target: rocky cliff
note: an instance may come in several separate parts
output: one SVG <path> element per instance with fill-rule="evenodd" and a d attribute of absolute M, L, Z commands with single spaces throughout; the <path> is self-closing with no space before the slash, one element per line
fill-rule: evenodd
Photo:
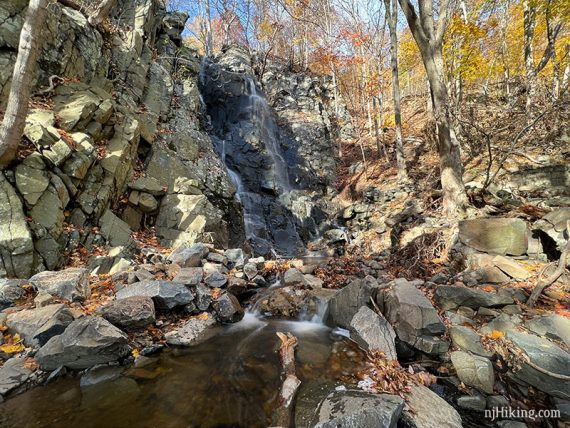
<path fill-rule="evenodd" d="M 107 243 L 113 247 L 132 247 L 131 232 L 152 226 L 164 245 L 202 240 L 227 248 L 230 235 L 239 244 L 243 228 L 239 206 L 233 198 L 235 190 L 219 157 L 214 153 L 210 139 L 201 126 L 200 94 L 198 88 L 199 57 L 181 44 L 181 34 L 188 16 L 178 13 L 167 13 L 156 0 L 126 0 L 119 2 L 110 30 L 103 34 L 90 25 L 83 13 L 52 3 L 44 34 L 43 47 L 31 109 L 26 121 L 23 149 L 15 165 L 0 175 L 0 276 L 28 277 L 36 271 L 60 267 L 66 256 L 79 248 L 90 253 L 96 245 Z M 0 18 L 4 24 L 0 27 L 0 101 L 5 104 L 26 1 L 14 0 L 0 4 Z"/>

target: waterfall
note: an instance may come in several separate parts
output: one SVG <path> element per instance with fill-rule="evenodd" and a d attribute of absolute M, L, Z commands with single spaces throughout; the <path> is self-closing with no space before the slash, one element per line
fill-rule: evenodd
<path fill-rule="evenodd" d="M 287 193 L 292 190 L 289 177 L 287 164 L 283 156 L 279 141 L 279 130 L 266 99 L 264 95 L 258 91 L 257 87 L 254 80 L 251 76 L 246 76 L 246 85 L 248 97 L 253 120 L 259 124 L 261 135 L 261 140 L 272 160 L 274 171 L 274 176 L 277 181 L 274 188 L 277 194 Z"/>

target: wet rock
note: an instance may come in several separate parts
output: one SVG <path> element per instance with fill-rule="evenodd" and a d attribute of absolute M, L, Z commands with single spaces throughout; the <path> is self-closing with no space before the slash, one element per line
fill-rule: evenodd
<path fill-rule="evenodd" d="M 363 279 L 359 279 L 354 281 L 339 291 L 330 299 L 329 306 L 329 319 L 332 324 L 348 329 L 353 316 L 356 314 L 361 307 L 367 305 L 376 290 L 377 284 Z"/>
<path fill-rule="evenodd" d="M 216 300 L 211 304 L 219 320 L 224 323 L 234 323 L 239 321 L 243 318 L 245 313 L 239 302 L 236 297 L 232 294 L 228 293 L 224 293 Z"/>
<path fill-rule="evenodd" d="M 166 341 L 169 345 L 180 346 L 189 346 L 200 342 L 210 337 L 214 332 L 212 328 L 216 323 L 216 321 L 212 315 L 207 314 L 207 318 L 204 319 L 196 317 L 189 320 L 180 328 L 165 334 Z"/>
<path fill-rule="evenodd" d="M 437 312 L 431 303 L 415 286 L 404 279 L 399 279 L 391 282 L 389 287 L 383 290 L 378 297 L 382 304 L 385 315 L 394 328 L 399 339 L 413 347 L 427 353 L 434 354 L 446 352 L 449 346 L 447 342 L 440 340 L 437 336 L 445 333 L 445 328 Z"/>
<path fill-rule="evenodd" d="M 0 310 L 13 305 L 19 300 L 25 297 L 26 293 L 25 289 L 21 287 L 29 282 L 24 280 L 10 279 L 0 279 Z"/>
<path fill-rule="evenodd" d="M 520 219 L 514 218 L 481 218 L 477 219 L 465 220 L 459 223 L 459 239 L 464 244 L 479 251 L 496 254 L 519 256 L 525 254 L 528 248 L 527 229 L 526 222 Z"/>
<path fill-rule="evenodd" d="M 212 288 L 221 288 L 225 285 L 226 285 L 228 280 L 226 276 L 220 272 L 216 271 L 214 271 L 205 277 L 204 281 L 206 285 Z"/>
<path fill-rule="evenodd" d="M 96 312 L 112 324 L 120 328 L 127 329 L 134 329 L 143 328 L 155 322 L 155 310 L 152 298 L 148 296 L 134 296 L 112 301 L 101 308 Z"/>
<path fill-rule="evenodd" d="M 456 351 L 451 353 L 451 360 L 459 378 L 465 384 L 488 394 L 492 394 L 494 387 L 494 373 L 491 361 L 486 358 L 470 354 L 463 351 Z"/>
<path fill-rule="evenodd" d="M 453 326 L 450 331 L 450 335 L 454 345 L 462 350 L 476 354 L 485 357 L 490 357 L 493 353 L 487 350 L 482 346 L 479 335 L 475 331 L 468 327 L 460 326 Z"/>
<path fill-rule="evenodd" d="M 27 346 L 42 346 L 52 337 L 63 333 L 67 326 L 73 322 L 74 318 L 73 314 L 70 309 L 63 304 L 55 304 L 39 308 L 19 311 L 8 315 L 6 325 L 15 333 L 19 333 Z"/>
<path fill-rule="evenodd" d="M 525 324 L 527 328 L 538 335 L 562 342 L 567 346 L 570 347 L 570 319 L 561 315 L 555 314 L 550 314 L 548 315 L 540 316 L 527 321 Z"/>
<path fill-rule="evenodd" d="M 543 369 L 541 372 L 524 361 L 521 361 L 521 369 L 513 373 L 513 377 L 518 380 L 530 385 L 552 396 L 564 399 L 570 399 L 570 383 L 566 380 L 549 375 L 551 373 L 566 376 L 569 374 L 568 367 L 570 367 L 570 353 L 569 353 L 548 340 L 532 334 L 514 331 L 509 331 L 506 337 L 510 340 L 527 355 L 531 363 Z"/>
<path fill-rule="evenodd" d="M 202 281 L 204 273 L 202 267 L 195 267 L 191 268 L 182 268 L 176 275 L 172 281 L 191 286 L 199 284 Z"/>
<path fill-rule="evenodd" d="M 134 296 L 146 296 L 151 298 L 154 302 L 156 309 L 161 310 L 170 310 L 177 306 L 183 306 L 193 301 L 194 295 L 187 287 L 182 284 L 175 282 L 165 281 L 145 280 L 123 288 L 116 293 L 116 299 L 122 299 Z"/>
<path fill-rule="evenodd" d="M 80 383 L 80 387 L 83 388 L 90 387 L 104 382 L 108 382 L 116 379 L 120 377 L 123 371 L 123 367 L 113 366 L 98 366 L 92 368 L 88 370 L 81 376 Z"/>
<path fill-rule="evenodd" d="M 350 321 L 350 328 L 351 336 L 361 347 L 367 351 L 379 351 L 383 353 L 385 357 L 391 360 L 396 360 L 397 356 L 395 346 L 395 341 L 396 335 L 392 327 L 384 317 L 378 314 L 367 307 L 363 305 Z"/>
<path fill-rule="evenodd" d="M 182 245 L 178 247 L 169 255 L 167 260 L 180 266 L 184 268 L 193 267 L 200 267 L 202 260 L 208 255 L 209 251 L 208 247 L 200 243 L 198 243 L 191 246 Z"/>
<path fill-rule="evenodd" d="M 246 261 L 247 257 L 242 249 L 237 248 L 235 249 L 230 249 L 226 250 L 224 254 L 228 260 L 229 267 L 238 268 L 243 268 Z"/>
<path fill-rule="evenodd" d="M 42 370 L 54 370 L 61 366 L 73 369 L 85 369 L 95 365 L 108 363 L 116 360 L 129 353 L 128 338 L 123 332 L 101 317 L 87 316 L 78 319 L 69 325 L 63 334 L 52 338 L 36 353 L 36 359 Z"/>
<path fill-rule="evenodd" d="M 403 428 L 458 428 L 462 427 L 462 422 L 459 413 L 449 404 L 430 389 L 422 385 L 415 385 L 407 395 L 407 405 L 399 421 Z"/>
<path fill-rule="evenodd" d="M 457 399 L 457 404 L 460 408 L 477 411 L 481 412 L 485 410 L 486 406 L 486 400 L 484 396 L 478 395 L 471 396 L 462 396 Z"/>
<path fill-rule="evenodd" d="M 0 398 L 5 395 L 21 386 L 29 379 L 33 372 L 33 370 L 26 365 L 26 359 L 23 357 L 13 357 L 6 361 L 2 367 L 0 367 Z"/>
<path fill-rule="evenodd" d="M 30 284 L 40 292 L 42 291 L 54 296 L 71 301 L 82 301 L 88 298 L 91 293 L 89 285 L 89 270 L 82 268 L 69 268 L 61 271 L 45 271 L 37 274 L 30 278 Z"/>
<path fill-rule="evenodd" d="M 477 309 L 481 307 L 490 308 L 501 307 L 507 305 L 513 304 L 514 300 L 509 296 L 502 294 L 486 292 L 481 290 L 458 286 L 437 286 L 435 293 L 435 301 L 445 310 L 453 309 L 462 306 L 464 306 Z"/>
<path fill-rule="evenodd" d="M 315 418 L 315 428 L 335 428 L 339 427 L 348 428 L 395 428 L 404 406 L 404 400 L 396 396 L 384 394 L 372 394 L 355 390 L 345 390 L 343 391 L 334 391 L 327 396 L 320 405 L 318 412 Z"/>

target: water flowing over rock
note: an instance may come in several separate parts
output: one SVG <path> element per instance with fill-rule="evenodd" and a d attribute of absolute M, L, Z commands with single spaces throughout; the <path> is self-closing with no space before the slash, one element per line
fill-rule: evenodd
<path fill-rule="evenodd" d="M 273 250 L 279 255 L 292 256 L 298 254 L 307 240 L 317 238 L 327 216 L 322 206 L 313 201 L 311 194 L 322 194 L 332 182 L 334 168 L 333 130 L 327 117 L 318 116 L 315 125 L 319 130 L 321 138 L 317 139 L 312 134 L 301 136 L 300 116 L 302 111 L 314 109 L 326 115 L 325 100 L 322 96 L 319 106 L 284 104 L 278 99 L 272 99 L 273 107 L 255 79 L 249 56 L 242 50 L 232 47 L 213 61 L 203 61 L 201 88 L 211 120 L 216 148 L 230 175 L 237 190 L 237 198 L 243 207 L 246 235 L 256 254 L 267 255 Z M 304 150 L 318 140 L 326 149 L 321 155 L 323 159 L 328 152 L 332 152 L 328 160 L 333 163 L 324 176 L 316 176 L 315 158 L 319 156 L 318 149 Z M 272 77 L 262 81 L 269 91 L 278 93 L 281 80 L 275 78 L 277 72 L 285 76 L 285 67 L 279 71 L 277 67 L 272 72 Z M 289 80 L 290 89 L 308 95 L 309 88 Z M 315 80 L 308 87 L 318 87 L 319 83 Z M 318 100 L 319 94 L 313 93 Z M 279 116 L 275 110 L 280 110 Z"/>

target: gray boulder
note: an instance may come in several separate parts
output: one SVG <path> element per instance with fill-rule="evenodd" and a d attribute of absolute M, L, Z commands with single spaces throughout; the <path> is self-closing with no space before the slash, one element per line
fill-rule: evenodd
<path fill-rule="evenodd" d="M 530 385 L 552 396 L 567 400 L 570 399 L 570 382 L 560 378 L 549 375 L 551 373 L 566 376 L 570 376 L 570 354 L 552 342 L 548 340 L 532 334 L 514 331 L 509 331 L 506 336 L 510 340 L 528 356 L 532 365 L 525 362 L 521 360 L 521 369 L 513 373 L 513 377 L 518 380 Z M 541 371 L 531 366 L 534 365 L 544 370 Z"/>
<path fill-rule="evenodd" d="M 24 280 L 10 279 L 0 279 L 0 310 L 13 305 L 19 300 L 25 297 L 26 293 L 25 289 L 21 287 L 29 282 Z"/>
<path fill-rule="evenodd" d="M 290 268 L 284 273 L 283 280 L 284 285 L 289 286 L 305 286 L 305 280 L 304 276 L 300 271 L 295 268 Z"/>
<path fill-rule="evenodd" d="M 570 347 L 570 319 L 561 315 L 555 314 L 550 314 L 548 315 L 540 316 L 532 319 L 526 322 L 526 327 L 533 332 L 539 335 L 562 342 L 567 346 Z"/>
<path fill-rule="evenodd" d="M 22 357 L 14 357 L 6 361 L 3 366 L 0 367 L 0 398 L 10 392 L 21 386 L 29 379 L 33 372 L 33 370 L 26 366 L 26 358 Z"/>
<path fill-rule="evenodd" d="M 462 428 L 462 421 L 460 415 L 452 406 L 430 389 L 422 385 L 414 385 L 411 390 L 407 395 L 407 405 L 400 419 L 399 424 L 403 428 Z"/>
<path fill-rule="evenodd" d="M 148 296 L 133 296 L 122 299 L 113 301 L 102 307 L 98 310 L 98 314 L 117 327 L 127 329 L 134 329 L 143 328 L 155 322 L 155 310 L 152 298 Z"/>
<path fill-rule="evenodd" d="M 166 341 L 169 345 L 180 346 L 189 346 L 200 342 L 210 337 L 214 330 L 210 328 L 216 324 L 216 321 L 214 317 L 208 314 L 207 319 L 196 318 L 192 318 L 185 323 L 182 327 L 176 330 L 166 333 L 165 337 Z"/>
<path fill-rule="evenodd" d="M 234 323 L 239 321 L 243 318 L 245 313 L 238 300 L 233 294 L 229 293 L 224 293 L 216 300 L 211 304 L 219 320 L 224 323 Z"/>
<path fill-rule="evenodd" d="M 238 268 L 238 269 L 243 267 L 247 259 L 247 257 L 243 250 L 239 248 L 234 249 L 230 249 L 226 250 L 224 254 L 228 261 L 229 266 L 234 268 Z"/>
<path fill-rule="evenodd" d="M 385 357 L 391 360 L 396 360 L 397 356 L 395 346 L 395 341 L 396 335 L 392 327 L 385 318 L 364 305 L 354 316 L 350 323 L 350 328 L 351 336 L 361 347 L 367 351 L 379 351 L 383 353 Z"/>
<path fill-rule="evenodd" d="M 329 394 L 320 405 L 316 418 L 314 428 L 324 428 L 395 428 L 404 407 L 404 400 L 398 396 L 383 394 L 373 394 L 355 390 L 345 390 L 341 391 L 335 391 Z"/>
<path fill-rule="evenodd" d="M 376 289 L 377 285 L 364 279 L 357 279 L 336 293 L 329 301 L 329 319 L 332 324 L 348 329 L 353 316 L 358 312 L 361 307 L 368 304 Z"/>
<path fill-rule="evenodd" d="M 192 267 L 190 268 L 182 268 L 176 275 L 173 280 L 176 282 L 186 285 L 198 285 L 202 281 L 204 273 L 203 269 L 200 267 Z"/>
<path fill-rule="evenodd" d="M 228 281 L 227 277 L 222 273 L 218 271 L 213 271 L 205 277 L 204 281 L 206 285 L 212 288 L 221 288 L 225 286 L 223 285 L 226 285 Z"/>
<path fill-rule="evenodd" d="M 61 366 L 73 369 L 84 369 L 99 364 L 103 364 L 115 361 L 129 353 L 128 339 L 126 334 L 101 317 L 87 316 L 78 319 L 69 325 L 63 334 L 52 338 L 36 353 L 36 359 L 40 367 L 44 370 L 54 370 Z"/>
<path fill-rule="evenodd" d="M 514 303 L 513 298 L 508 295 L 488 292 L 476 289 L 459 286 L 440 286 L 436 287 L 435 295 L 435 299 L 439 306 L 445 310 L 454 309 L 461 306 L 477 309 L 481 307 L 488 308 L 500 307 Z"/>
<path fill-rule="evenodd" d="M 453 344 L 462 350 L 474 353 L 474 354 L 486 357 L 490 357 L 493 353 L 484 348 L 481 343 L 480 336 L 472 329 L 468 327 L 455 325 L 451 327 L 450 334 Z"/>
<path fill-rule="evenodd" d="M 204 311 L 207 310 L 212 302 L 212 290 L 209 288 L 201 284 L 196 286 L 196 291 L 195 304 L 198 310 Z"/>
<path fill-rule="evenodd" d="M 155 280 L 145 280 L 123 288 L 116 293 L 116 299 L 122 299 L 135 296 L 146 296 L 151 298 L 154 302 L 156 309 L 161 310 L 170 310 L 178 306 L 183 306 L 193 301 L 195 295 L 185 285 L 175 282 Z"/>
<path fill-rule="evenodd" d="M 193 267 L 197 267 L 201 266 L 201 261 L 208 255 L 209 249 L 203 243 L 198 243 L 191 246 L 183 245 L 178 246 L 168 257 L 169 261 L 178 265 L 184 268 Z"/>
<path fill-rule="evenodd" d="M 42 346 L 51 338 L 64 332 L 68 325 L 72 323 L 74 319 L 73 314 L 69 308 L 63 304 L 55 304 L 39 308 L 21 311 L 9 314 L 6 321 L 6 324 L 12 332 L 19 334 L 27 346 Z"/>
<path fill-rule="evenodd" d="M 384 289 L 378 297 L 379 302 L 383 307 L 383 313 L 394 328 L 399 339 L 409 345 L 426 353 L 435 354 L 446 352 L 449 346 L 446 342 L 437 337 L 445 332 L 445 328 L 437 312 L 429 300 L 412 284 L 403 278 L 391 282 L 389 288 Z"/>
<path fill-rule="evenodd" d="M 456 351 L 451 354 L 451 360 L 459 378 L 465 384 L 485 393 L 492 394 L 494 387 L 494 372 L 492 364 L 490 360 L 486 358 L 470 354 L 463 351 Z"/>
<path fill-rule="evenodd" d="M 60 271 L 47 271 L 41 272 L 33 276 L 30 280 L 31 285 L 40 292 L 45 292 L 56 297 L 72 301 L 82 301 L 88 298 L 91 293 L 89 285 L 89 270 L 82 268 L 70 268 Z"/>
<path fill-rule="evenodd" d="M 463 244 L 480 251 L 495 254 L 519 256 L 525 254 L 528 248 L 527 226 L 525 220 L 514 218 L 479 218 L 459 222 L 459 239 Z"/>

